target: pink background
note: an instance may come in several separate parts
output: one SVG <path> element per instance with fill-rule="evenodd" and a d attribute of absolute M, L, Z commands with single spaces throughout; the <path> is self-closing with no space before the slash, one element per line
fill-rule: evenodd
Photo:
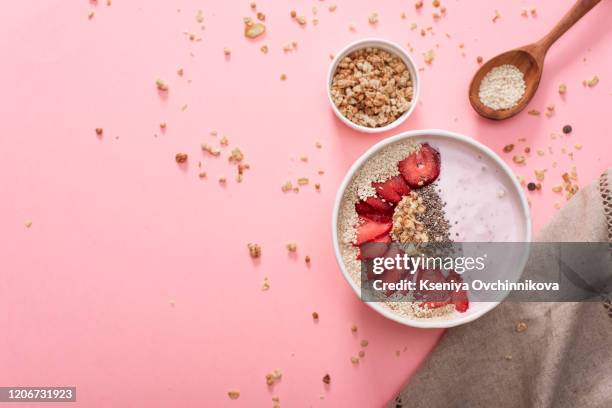
<path fill-rule="evenodd" d="M 468 134 L 494 149 L 521 175 L 532 181 L 534 168 L 549 168 L 542 192 L 529 194 L 536 231 L 565 200 L 550 190 L 573 163 L 560 149 L 583 143 L 574 160 L 582 185 L 611 165 L 612 2 L 605 0 L 551 49 L 539 91 L 529 108 L 543 111 L 551 101 L 557 107 L 554 117 L 522 115 L 500 124 L 479 119 L 465 97 L 478 54 L 486 59 L 501 51 L 536 40 L 558 20 L 573 1 L 443 1 L 448 16 L 434 23 L 430 1 L 416 14 L 412 1 L 337 1 L 336 13 L 327 11 L 328 1 L 257 1 L 258 9 L 266 14 L 267 34 L 256 42 L 244 39 L 242 17 L 252 15 L 248 1 L 177 1 L 113 0 L 112 6 L 80 0 L 8 1 L 0 15 L 0 76 L 2 80 L 0 156 L 0 385 L 77 385 L 79 407 L 272 406 L 271 395 L 279 395 L 282 406 L 380 406 L 396 392 L 436 342 L 442 331 L 410 329 L 385 319 L 360 302 L 339 273 L 331 246 L 330 221 L 335 192 L 350 164 L 371 145 L 391 134 L 373 136 L 352 132 L 334 117 L 326 99 L 325 80 L 330 55 L 354 39 L 377 35 L 414 48 L 412 54 L 422 68 L 422 97 L 412 117 L 395 131 L 435 127 Z M 202 141 L 218 146 L 211 129 L 228 136 L 230 147 L 240 146 L 251 168 L 239 185 L 225 154 L 215 159 L 199 151 Z M 508 143 L 532 147 L 526 166 L 516 166 L 501 149 Z M 306 175 L 312 183 L 297 194 L 280 192 L 281 183 Z M 263 376 L 276 368 L 283 370 L 283 380 L 269 390 Z M 364 360 L 354 367 L 349 358 L 358 353 L 360 339 L 370 340 Z M 253 263 L 245 247 L 255 241 L 263 247 L 261 262 Z M 575 130 L 570 136 L 552 141 L 549 135 L 570 123 Z M 289 18 L 291 8 L 308 17 L 309 24 L 302 28 Z M 169 83 L 168 97 L 160 97 L 154 85 L 158 77 Z M 188 166 L 178 168 L 173 156 L 181 150 L 189 154 Z M 411 21 L 434 30 L 425 37 L 409 29 Z M 602 79 L 595 88 L 586 88 L 580 83 L 596 74 Z M 285 243 L 298 242 L 298 257 L 288 257 Z M 521 7 L 537 7 L 537 17 L 520 17 Z M 421 53 L 434 48 L 436 59 L 427 67 Z M 380 17 L 377 27 L 369 26 L 367 16 L 376 10 Z M 296 40 L 298 50 L 283 54 L 283 44 Z M 226 394 L 229 389 L 240 389 L 240 399 L 231 402 Z M 195 20 L 198 8 L 204 10 L 204 31 Z M 200 160 L 209 178 L 200 180 L 196 163 Z M 264 275 L 270 278 L 271 290 L 260 291 Z M 319 25 L 312 25 L 312 6 L 318 7 Z M 556 90 L 561 82 L 569 86 L 563 99 Z M 332 385 L 325 388 L 320 378 L 329 372 Z M 203 41 L 190 41 L 184 31 L 196 33 Z M 227 175 L 229 184 L 223 189 L 216 180 Z M 268 56 L 258 51 L 261 44 L 270 46 Z M 311 255 L 312 267 L 305 267 L 303 256 Z M 534 155 L 536 148 L 548 151 L 544 158 Z M 232 49 L 231 59 L 224 58 L 223 47 Z M 321 315 L 318 324 L 311 320 L 313 310 Z M 104 127 L 104 136 L 96 137 L 95 127 Z M 315 192 L 312 182 L 321 182 L 321 193 Z M 350 333 L 351 324 L 359 325 L 358 335 Z M 166 132 L 160 132 L 159 122 L 168 123 Z M 502 17 L 492 23 L 496 8 Z"/>

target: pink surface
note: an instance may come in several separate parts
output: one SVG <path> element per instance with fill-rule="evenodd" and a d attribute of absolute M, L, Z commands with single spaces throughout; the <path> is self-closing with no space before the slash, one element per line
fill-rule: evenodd
<path fill-rule="evenodd" d="M 352 40 L 375 35 L 415 48 L 412 53 L 423 70 L 421 100 L 412 117 L 397 130 L 438 127 L 470 135 L 499 152 L 508 143 L 532 147 L 526 166 L 513 165 L 510 154 L 501 154 L 520 175 L 532 180 L 534 168 L 549 168 L 542 192 L 530 195 L 536 231 L 565 199 L 549 190 L 573 163 L 560 149 L 584 144 L 573 160 L 583 184 L 611 165 L 612 37 L 609 20 L 612 3 L 606 0 L 556 44 L 549 54 L 539 92 L 528 108 L 544 111 L 547 103 L 555 103 L 557 113 L 551 118 L 530 116 L 526 113 L 500 124 L 479 119 L 467 103 L 467 85 L 477 66 L 475 60 L 540 38 L 573 1 L 443 1 L 448 16 L 434 23 L 429 0 L 418 14 L 410 1 L 340 1 L 334 14 L 327 10 L 328 1 L 257 1 L 258 9 L 266 14 L 267 34 L 255 43 L 242 35 L 242 17 L 252 15 L 248 1 L 115 1 L 111 4 L 49 0 L 45 2 L 9 1 L 0 16 L 0 73 L 3 78 L 0 192 L 0 385 L 77 385 L 79 402 L 70 406 L 97 407 L 122 406 L 272 406 L 271 396 L 278 395 L 283 406 L 380 406 L 390 398 L 433 346 L 441 332 L 411 329 L 384 319 L 359 301 L 339 273 L 331 247 L 330 222 L 335 191 L 351 163 L 372 144 L 388 135 L 361 135 L 340 124 L 328 106 L 324 83 L 330 55 Z M 219 144 L 209 133 L 213 128 L 242 149 L 251 168 L 240 185 L 234 181 L 235 171 L 224 156 L 215 160 L 200 152 L 199 143 Z M 302 176 L 310 177 L 312 183 L 297 194 L 282 194 L 281 183 Z M 263 245 L 262 260 L 254 264 L 246 252 L 247 241 Z M 278 367 L 284 378 L 271 390 L 265 384 L 264 375 Z M 360 366 L 349 363 L 364 338 L 370 341 Z M 569 137 L 552 141 L 549 135 L 569 123 L 575 130 Z M 292 7 L 308 17 L 309 25 L 300 27 L 288 17 Z M 179 150 L 190 154 L 188 166 L 179 169 L 173 158 Z M 154 85 L 159 77 L 171 86 L 167 97 L 160 97 Z M 288 257 L 285 242 L 298 242 L 298 258 Z M 601 78 L 596 88 L 586 88 L 580 83 L 596 74 Z M 431 48 L 436 53 L 432 66 L 426 66 L 421 54 Z M 537 17 L 520 17 L 520 8 L 537 6 Z M 369 26 L 367 16 L 376 10 L 380 17 L 377 27 Z M 283 54 L 283 44 L 297 40 L 298 50 Z M 240 389 L 240 399 L 231 402 L 226 394 L 229 389 Z M 203 9 L 205 30 L 196 21 L 196 11 Z M 260 291 L 264 275 L 270 278 L 271 290 Z M 312 25 L 312 6 L 318 7 L 319 25 Z M 562 81 L 569 86 L 563 99 L 556 90 Z M 199 159 L 209 178 L 197 178 Z M 325 388 L 320 378 L 329 372 L 332 385 Z M 229 177 L 225 189 L 216 182 L 220 175 Z M 435 34 L 419 35 L 420 28 L 430 26 Z M 201 36 L 201 42 L 190 41 L 185 31 Z M 267 56 L 258 51 L 264 42 L 271 49 Z M 302 259 L 310 254 L 313 265 L 307 269 Z M 231 59 L 224 58 L 223 47 L 232 48 Z M 357 336 L 349 331 L 353 322 L 360 327 Z M 97 126 L 105 128 L 102 138 L 93 133 Z M 311 312 L 320 314 L 320 323 L 312 323 Z M 167 131 L 160 133 L 159 122 L 168 122 Z M 533 153 L 537 148 L 547 150 L 543 158 Z M 316 181 L 323 186 L 318 194 L 311 185 Z M 502 17 L 492 23 L 496 8 Z"/>

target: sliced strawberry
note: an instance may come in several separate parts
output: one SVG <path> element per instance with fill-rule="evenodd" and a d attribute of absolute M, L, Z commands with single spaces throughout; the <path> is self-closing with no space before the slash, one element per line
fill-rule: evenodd
<path fill-rule="evenodd" d="M 469 307 L 469 303 L 468 296 L 466 290 L 461 289 L 457 291 L 452 291 L 450 295 L 451 296 L 450 301 L 454 304 L 457 311 L 462 313 L 466 311 Z M 447 278 L 447 282 L 463 282 L 462 276 L 453 271 L 452 270 Z"/>
<path fill-rule="evenodd" d="M 387 270 L 382 274 L 380 278 L 383 282 L 388 283 L 396 283 L 400 281 L 406 277 L 407 271 L 401 268 L 394 267 Z M 392 244 L 389 247 L 388 251 L 384 254 L 384 258 L 388 258 L 395 259 L 397 255 L 403 256 L 404 253 L 398 245 Z M 385 296 L 389 296 L 396 292 L 396 291 L 389 289 L 385 291 Z"/>
<path fill-rule="evenodd" d="M 450 300 L 450 292 L 443 290 L 420 289 L 420 281 L 428 281 L 428 286 L 431 284 L 446 282 L 446 279 L 440 270 L 428 269 L 419 269 L 416 278 L 417 289 L 414 296 L 418 300 L 422 300 L 425 304 L 430 302 L 432 306 L 441 303 L 437 307 L 443 306 L 443 303 L 449 304 Z"/>
<path fill-rule="evenodd" d="M 369 197 L 364 201 L 360 201 L 355 204 L 355 209 L 357 213 L 361 216 L 377 222 L 390 222 L 393 212 L 393 207 L 388 203 L 384 201 L 377 197 Z"/>
<path fill-rule="evenodd" d="M 385 201 L 378 197 L 368 197 L 365 202 L 365 203 L 369 205 L 373 208 L 378 212 L 382 214 L 387 214 L 392 215 L 393 211 L 393 206 L 389 203 Z"/>
<path fill-rule="evenodd" d="M 418 188 L 426 186 L 436 180 L 440 172 L 440 153 L 428 144 L 424 142 L 418 152 L 413 153 L 398 163 L 400 173 L 406 181 L 409 186 L 413 188 Z"/>
<path fill-rule="evenodd" d="M 372 185 L 375 189 L 378 195 L 386 200 L 390 202 L 396 203 L 400 201 L 402 197 L 410 193 L 410 189 L 406 183 L 402 176 L 396 176 L 389 179 L 384 182 L 373 182 Z"/>
<path fill-rule="evenodd" d="M 386 234 L 391 230 L 392 226 L 392 222 L 378 222 L 364 218 L 360 218 L 360 223 L 356 226 L 357 230 L 357 237 L 354 245 L 360 245 L 366 242 L 369 242 L 379 237 L 384 234 Z"/>
<path fill-rule="evenodd" d="M 388 246 L 391 242 L 391 237 L 387 234 L 383 234 L 383 235 L 361 245 L 360 245 L 358 254 L 357 259 L 371 259 L 382 256 L 388 251 Z"/>

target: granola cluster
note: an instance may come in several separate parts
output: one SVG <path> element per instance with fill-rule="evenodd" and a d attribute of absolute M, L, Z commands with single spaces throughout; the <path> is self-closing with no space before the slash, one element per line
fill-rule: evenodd
<path fill-rule="evenodd" d="M 368 127 L 382 127 L 394 121 L 410 108 L 413 95 L 413 86 L 410 73 L 404 62 L 396 55 L 379 48 L 364 48 L 353 52 L 341 60 L 334 74 L 331 86 L 331 93 L 333 101 L 343 115 L 356 124 Z"/>
<path fill-rule="evenodd" d="M 428 242 L 428 236 L 425 230 L 425 226 L 419 219 L 419 215 L 425 213 L 425 208 L 422 197 L 415 192 L 412 192 L 406 196 L 398 203 L 393 215 L 393 225 L 392 234 L 394 239 L 402 243 L 421 243 Z"/>

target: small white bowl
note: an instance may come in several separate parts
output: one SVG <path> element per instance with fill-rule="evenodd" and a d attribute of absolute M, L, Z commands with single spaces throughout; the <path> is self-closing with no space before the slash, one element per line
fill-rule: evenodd
<path fill-rule="evenodd" d="M 517 220 L 521 225 L 522 235 L 518 241 L 527 243 L 531 242 L 531 220 L 529 206 L 523 190 L 509 166 L 493 151 L 475 140 L 460 134 L 448 131 L 436 129 L 425 129 L 404 132 L 400 134 L 384 139 L 373 146 L 353 163 L 338 190 L 332 216 L 332 240 L 336 259 L 345 279 L 353 289 L 357 296 L 361 298 L 361 289 L 359 284 L 353 280 L 343 261 L 340 249 L 338 233 L 339 212 L 346 189 L 356 173 L 362 168 L 363 164 L 379 151 L 389 145 L 405 139 L 411 138 L 417 142 L 432 142 L 443 139 L 449 139 L 472 148 L 484 157 L 488 157 L 507 180 L 511 191 L 516 197 L 521 214 L 521 219 Z M 420 328 L 447 328 L 457 326 L 477 319 L 497 306 L 500 302 L 472 302 L 467 312 L 463 313 L 456 313 L 447 320 L 439 319 L 418 319 L 401 316 L 378 302 L 364 302 L 369 306 L 387 318 L 408 326 Z M 529 254 L 529 249 L 526 245 L 513 271 L 520 276 L 527 262 Z"/>
<path fill-rule="evenodd" d="M 338 118 L 348 126 L 359 131 L 367 133 L 381 133 L 392 129 L 398 126 L 406 120 L 411 114 L 416 106 L 419 95 L 420 83 L 418 73 L 418 69 L 414 61 L 406 51 L 398 45 L 390 41 L 376 38 L 366 38 L 351 43 L 342 49 L 334 58 L 329 68 L 327 80 L 327 89 L 328 99 L 333 110 Z M 410 108 L 399 117 L 392 122 L 384 126 L 373 128 L 360 125 L 353 122 L 344 116 L 333 101 L 331 94 L 331 87 L 333 76 L 340 61 L 349 54 L 359 49 L 368 47 L 384 49 L 400 57 L 410 72 L 413 88 L 413 96 Z"/>

